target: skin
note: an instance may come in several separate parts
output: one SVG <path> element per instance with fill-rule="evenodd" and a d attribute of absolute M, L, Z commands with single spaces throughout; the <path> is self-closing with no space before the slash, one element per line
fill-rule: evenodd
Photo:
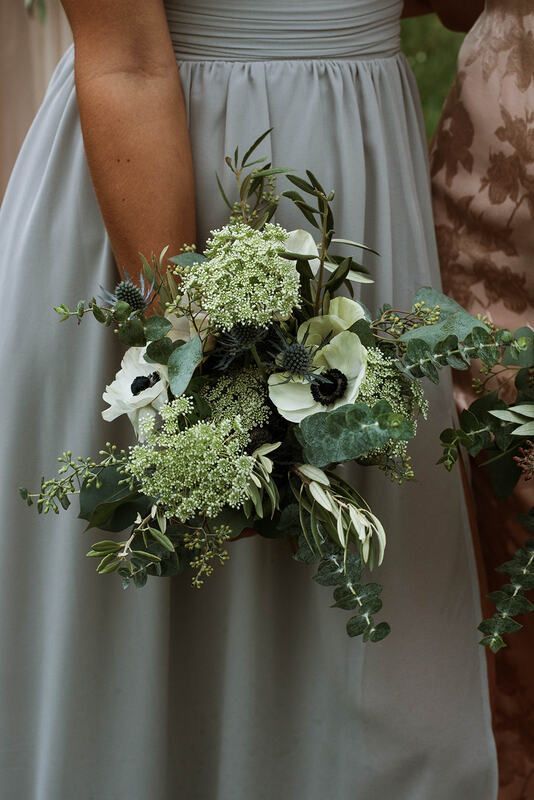
<path fill-rule="evenodd" d="M 438 15 L 444 26 L 454 31 L 469 31 L 484 9 L 484 0 L 405 0 L 402 17 L 418 16 L 434 12 Z"/>
<path fill-rule="evenodd" d="M 63 0 L 63 6 L 72 28 L 75 47 L 75 76 L 82 131 L 89 166 L 97 197 L 119 270 L 138 276 L 140 269 L 139 251 L 148 256 L 170 246 L 169 254 L 176 254 L 184 243 L 194 243 L 196 234 L 193 167 L 183 94 L 163 7 L 163 0 Z"/>

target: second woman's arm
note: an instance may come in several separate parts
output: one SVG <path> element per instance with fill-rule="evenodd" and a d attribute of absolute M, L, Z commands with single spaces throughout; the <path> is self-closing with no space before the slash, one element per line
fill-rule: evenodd
<path fill-rule="evenodd" d="M 461 31 L 468 31 L 473 25 L 484 8 L 484 0 L 405 0 L 403 14 L 404 17 L 416 16 L 433 12 L 437 13 L 444 25 L 452 30 Z"/>
<path fill-rule="evenodd" d="M 138 253 L 159 252 L 167 243 L 174 254 L 182 244 L 195 241 L 195 206 L 193 171 L 183 94 L 165 17 L 162 0 L 62 0 L 74 36 L 76 88 L 85 148 L 95 190 L 119 269 L 135 274 L 140 264 Z"/>

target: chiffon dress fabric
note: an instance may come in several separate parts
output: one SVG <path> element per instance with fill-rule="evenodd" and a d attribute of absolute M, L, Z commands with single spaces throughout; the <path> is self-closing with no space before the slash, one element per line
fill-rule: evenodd
<path fill-rule="evenodd" d="M 389 537 L 385 563 L 372 577 L 384 585 L 382 618 L 391 622 L 392 634 L 378 645 L 346 637 L 344 612 L 330 608 L 331 592 L 312 581 L 312 570 L 292 560 L 288 543 L 254 537 L 231 544 L 231 560 L 212 576 L 201 591 L 190 588 L 187 575 L 171 580 L 150 579 L 145 589 L 123 591 L 117 577 L 98 577 L 84 555 L 92 541 L 73 511 L 61 516 L 39 517 L 21 503 L 16 490 L 54 472 L 57 453 L 94 454 L 118 431 L 101 421 L 102 391 L 119 366 L 120 353 L 110 332 L 90 321 L 60 324 L 50 307 L 87 298 L 117 281 L 114 262 L 89 175 L 79 121 L 70 48 L 60 62 L 13 171 L 0 215 L 3 303 L 1 366 L 2 548 L 0 552 L 0 693 L 0 780 L 2 800 L 172 800 L 297 800 L 377 800 L 490 800 L 496 796 L 496 761 L 490 723 L 485 660 L 476 629 L 481 615 L 468 521 L 459 475 L 437 467 L 439 432 L 451 423 L 452 395 L 447 381 L 431 392 L 432 411 L 412 449 L 418 480 L 399 488 L 376 470 L 357 470 L 352 477 L 383 522 Z M 274 127 L 261 152 L 279 166 L 314 170 L 326 188 L 334 188 L 338 235 L 365 242 L 382 254 L 365 259 L 377 282 L 362 289 L 361 298 L 371 309 L 386 301 L 405 306 L 419 285 L 439 285 L 422 120 L 414 80 L 399 49 L 400 0 L 221 0 L 170 0 L 165 5 L 185 95 L 195 163 L 200 247 L 212 228 L 226 223 L 226 210 L 215 186 L 215 172 L 224 173 L 223 156 Z M 306 224 L 289 202 L 281 207 L 276 219 L 289 229 Z M 231 174 L 223 177 L 227 192 L 234 192 Z"/>

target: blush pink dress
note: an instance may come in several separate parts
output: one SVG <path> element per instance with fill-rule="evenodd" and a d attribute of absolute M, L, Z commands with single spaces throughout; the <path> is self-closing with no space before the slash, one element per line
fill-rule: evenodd
<path fill-rule="evenodd" d="M 465 40 L 460 53 L 458 75 L 447 100 L 432 148 L 431 163 L 435 219 L 444 290 L 473 313 L 486 314 L 495 324 L 513 329 L 534 323 L 534 7 L 532 0 L 487 0 L 485 10 Z M 534 619 L 524 618 L 525 629 L 511 639 L 509 648 L 499 653 L 495 660 L 494 725 L 499 750 L 501 797 L 507 800 L 521 800 L 534 797 L 534 688 L 531 677 L 534 648 Z M 509 558 L 528 536 L 516 520 L 518 513 L 534 506 L 534 481 L 521 480 L 514 495 L 509 501 L 497 500 L 482 469 L 473 464 L 472 478 L 479 528 L 481 568 L 490 589 L 496 589 L 504 580 L 494 569 Z M 456 404 L 462 409 L 474 399 L 471 373 L 458 373 L 455 382 Z M 500 390 L 506 398 L 513 398 L 513 376 L 509 371 L 492 380 L 491 388 Z"/>

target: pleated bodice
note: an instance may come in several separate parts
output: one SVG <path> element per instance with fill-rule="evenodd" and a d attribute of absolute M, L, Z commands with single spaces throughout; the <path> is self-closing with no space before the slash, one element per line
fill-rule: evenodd
<path fill-rule="evenodd" d="M 177 57 L 184 60 L 212 60 L 247 61 L 310 59 L 359 59 L 387 57 L 399 53 L 401 0 L 306 0 L 272 0 L 268 3 L 258 0 L 225 0 L 224 4 L 216 0 L 166 0 L 165 4 L 173 43 Z"/>

